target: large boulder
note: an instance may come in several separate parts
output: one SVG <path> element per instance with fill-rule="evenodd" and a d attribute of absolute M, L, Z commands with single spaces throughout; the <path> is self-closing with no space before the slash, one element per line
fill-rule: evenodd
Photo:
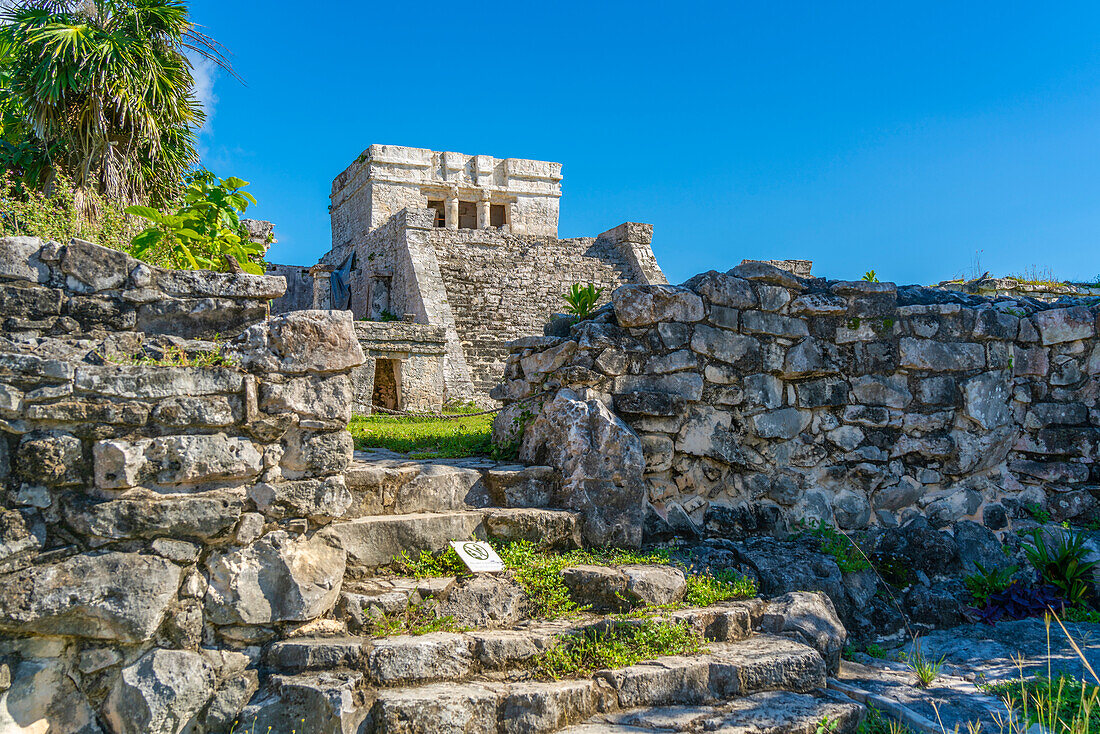
<path fill-rule="evenodd" d="M 585 518 L 583 534 L 588 545 L 640 546 L 646 506 L 646 490 L 643 478 L 645 463 L 640 439 L 629 426 L 616 416 L 598 399 L 583 399 L 574 391 L 562 388 L 527 427 L 524 433 L 519 458 L 526 463 L 553 466 L 561 472 L 562 480 L 554 498 L 556 506 L 581 512 Z"/>
<path fill-rule="evenodd" d="M 110 552 L 97 555 L 78 555 L 50 565 L 34 566 L 0 577 L 0 628 L 12 632 L 118 640 L 125 642 L 141 642 L 152 637 L 177 593 L 181 572 L 178 566 L 160 557 L 135 553 Z"/>
<path fill-rule="evenodd" d="M 210 583 L 205 600 L 208 619 L 216 624 L 265 624 L 284 621 L 307 621 L 317 618 L 333 607 L 338 597 L 346 563 L 346 552 L 333 535 L 316 534 L 311 537 L 291 538 L 285 531 L 277 530 L 265 535 L 250 546 L 212 555 L 207 562 Z"/>
<path fill-rule="evenodd" d="M 154 648 L 133 664 L 123 669 L 103 706 L 103 715 L 114 734 L 178 734 L 193 721 L 210 700 L 214 692 L 216 681 L 213 666 L 200 654 L 188 651 Z"/>
<path fill-rule="evenodd" d="M 818 592 L 789 592 L 778 598 L 769 601 L 761 623 L 761 628 L 769 632 L 794 636 L 818 650 L 825 662 L 829 673 L 834 675 L 839 668 L 841 653 L 847 638 L 847 634 L 828 595 Z"/>

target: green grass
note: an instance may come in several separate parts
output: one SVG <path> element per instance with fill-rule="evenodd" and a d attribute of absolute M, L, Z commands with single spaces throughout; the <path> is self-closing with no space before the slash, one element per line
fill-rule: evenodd
<path fill-rule="evenodd" d="M 840 531 L 825 523 L 812 520 L 808 522 L 800 522 L 802 535 L 817 538 L 823 552 L 833 556 L 842 572 L 850 573 L 871 568 L 871 565 L 855 541 Z"/>
<path fill-rule="evenodd" d="M 458 626 L 452 616 L 437 616 L 431 608 L 424 605 L 409 605 L 402 614 L 388 614 L 372 619 L 371 636 L 380 637 L 405 634 L 412 635 L 421 635 L 439 631 L 454 632 L 466 632 L 469 628 Z"/>
<path fill-rule="evenodd" d="M 869 705 L 866 715 L 857 730 L 857 734 L 913 734 L 911 730 L 903 724 L 890 719 L 883 715 L 881 711 L 872 705 Z"/>
<path fill-rule="evenodd" d="M 493 414 L 463 418 L 431 418 L 408 416 L 379 415 L 352 417 L 349 427 L 358 449 L 381 448 L 409 455 L 413 458 L 462 458 L 476 456 L 495 456 L 491 438 Z M 445 409 L 445 412 L 460 413 L 470 412 L 467 405 L 457 408 Z"/>
<path fill-rule="evenodd" d="M 557 679 L 590 675 L 597 670 L 623 667 L 664 655 L 692 655 L 703 651 L 701 638 L 685 623 L 676 624 L 660 621 L 647 621 L 636 625 L 621 625 L 603 634 L 591 630 L 565 639 L 556 646 L 539 656 L 535 662 L 535 670 L 545 677 Z"/>
<path fill-rule="evenodd" d="M 756 596 L 757 590 L 756 584 L 751 578 L 743 576 L 727 568 L 713 574 L 689 575 L 687 579 L 687 590 L 683 602 L 689 606 L 707 606 L 723 601 L 734 599 L 750 598 Z"/>
<path fill-rule="evenodd" d="M 985 691 L 1001 698 L 1011 713 L 1007 714 L 1006 729 L 1009 734 L 1017 734 L 1025 731 L 1035 724 L 1039 724 L 1044 730 L 1053 734 L 1100 734 L 1100 711 L 1095 719 L 1092 714 L 1100 697 L 1100 688 L 1070 676 L 1057 675 L 1052 678 L 1042 676 L 1002 683 L 986 687 Z"/>

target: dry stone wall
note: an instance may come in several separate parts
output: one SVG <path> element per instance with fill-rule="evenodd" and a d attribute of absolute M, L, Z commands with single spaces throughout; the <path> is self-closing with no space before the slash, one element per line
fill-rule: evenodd
<path fill-rule="evenodd" d="M 364 361 L 349 314 L 306 310 L 267 320 L 267 300 L 283 292 L 281 279 L 258 276 L 162 271 L 79 241 L 63 245 L 26 239 L 0 240 L 0 292 L 44 306 L 19 316 L 8 300 L 0 351 L 0 709 L 20 727 L 44 726 L 59 732 L 225 731 L 257 688 L 258 646 L 300 628 L 332 609 L 340 590 L 347 552 L 326 526 L 353 503 L 343 475 L 353 453 L 347 426 L 351 402 L 350 372 Z M 164 366 L 157 355 L 210 361 L 212 351 L 220 354 L 215 366 Z M 236 331 L 230 342 L 212 339 Z"/>
<path fill-rule="evenodd" d="M 1055 518 L 1084 522 L 1100 519 L 1098 451 L 1100 447 L 1100 343 L 1097 339 L 1097 305 L 1075 300 L 1046 303 L 1032 299 L 988 298 L 915 286 L 805 279 L 763 263 L 748 262 L 726 273 L 707 272 L 679 286 L 623 286 L 614 293 L 613 303 L 594 318 L 573 326 L 567 337 L 522 339 L 514 343 L 497 396 L 510 403 L 495 425 L 499 437 L 506 441 L 525 425 L 524 446 L 546 423 L 537 417 L 562 387 L 581 401 L 599 400 L 630 426 L 642 444 L 650 532 L 705 533 L 728 537 L 785 530 L 800 520 L 822 520 L 848 529 L 897 524 L 921 514 L 939 528 L 966 517 L 1002 530 L 1032 502 L 1047 506 Z M 554 436 L 539 435 L 537 443 L 554 443 Z M 628 480 L 609 484 L 621 490 Z"/>

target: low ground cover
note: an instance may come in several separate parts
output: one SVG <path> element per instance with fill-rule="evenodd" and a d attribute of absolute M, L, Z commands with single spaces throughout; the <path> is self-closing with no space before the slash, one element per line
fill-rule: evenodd
<path fill-rule="evenodd" d="M 371 635 L 375 637 L 382 637 L 406 634 L 416 636 L 436 632 L 463 632 L 469 629 L 457 624 L 453 616 L 438 616 L 430 605 L 414 605 L 410 604 L 402 614 L 386 614 L 373 619 L 371 625 Z"/>
<path fill-rule="evenodd" d="M 539 656 L 534 663 L 537 674 L 554 679 L 586 676 L 602 669 L 626 667 L 645 660 L 667 655 L 691 655 L 704 652 L 701 638 L 685 623 L 672 623 L 661 621 L 646 621 L 639 624 L 621 625 L 601 634 L 591 630 L 563 639 L 558 645 Z"/>
<path fill-rule="evenodd" d="M 562 569 L 571 566 L 589 564 L 611 566 L 637 564 L 672 565 L 670 550 L 637 551 L 615 548 L 596 548 L 557 553 L 541 550 L 528 541 L 515 541 L 507 543 L 493 542 L 494 546 L 513 578 L 526 592 L 531 608 L 531 616 L 542 619 L 555 619 L 582 612 L 583 608 L 572 599 L 562 576 Z M 722 601 L 755 597 L 758 590 L 752 580 L 729 570 L 710 573 L 687 573 L 687 590 L 680 606 L 704 606 Z M 423 550 L 416 559 L 404 555 L 394 561 L 400 572 L 419 578 L 438 576 L 457 576 L 465 573 L 465 567 L 453 549 L 449 548 L 436 555 Z"/>
<path fill-rule="evenodd" d="M 378 415 L 353 417 L 348 427 L 359 449 L 380 448 L 406 454 L 413 458 L 461 458 L 479 456 L 493 456 L 494 452 L 491 439 L 493 415 L 454 418 Z M 444 413 L 457 414 L 469 412 L 469 406 L 444 408 Z"/>
<path fill-rule="evenodd" d="M 1037 724 L 1042 731 L 1054 734 L 1100 734 L 1100 711 L 1095 710 L 1100 699 L 1100 688 L 1071 676 L 1056 675 L 1052 677 L 1037 676 L 989 686 L 986 691 L 1000 697 L 1006 708 L 1002 729 L 1005 734 L 1019 734 L 1030 730 Z"/>

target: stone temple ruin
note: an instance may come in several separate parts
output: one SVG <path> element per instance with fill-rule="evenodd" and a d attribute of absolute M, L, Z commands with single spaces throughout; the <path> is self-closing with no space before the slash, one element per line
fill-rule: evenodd
<path fill-rule="evenodd" d="M 864 638 L 961 623 L 966 591 L 958 576 L 1013 562 L 1001 549 L 1030 527 L 1029 504 L 1074 524 L 1099 521 L 1100 349 L 1095 303 L 977 296 L 922 287 L 806 278 L 757 261 L 697 276 L 682 285 L 625 283 L 599 312 L 556 336 L 541 336 L 541 324 L 508 345 L 496 393 L 507 404 L 494 425 L 501 442 L 517 441 L 520 461 L 417 460 L 387 452 L 356 451 L 346 425 L 359 400 L 437 409 L 451 343 L 446 324 L 354 321 L 347 310 L 298 310 L 271 316 L 268 305 L 287 291 L 284 277 L 163 270 L 77 239 L 65 244 L 22 237 L 0 243 L 0 730 L 92 734 L 214 734 L 232 729 L 374 734 L 460 732 L 616 731 L 678 711 L 670 730 L 808 732 L 827 716 L 839 734 L 853 734 L 863 707 L 825 686 L 838 671 L 847 633 Z M 591 613 L 549 621 L 532 613 L 526 591 L 509 575 L 423 578 L 401 575 L 393 560 L 474 537 L 555 550 L 678 541 L 690 564 L 751 576 L 764 597 L 687 605 L 685 570 L 665 564 L 578 565 L 562 569 L 562 583 Z M 531 672 L 540 653 L 573 636 L 635 624 L 608 613 L 639 609 L 686 626 L 706 642 L 705 650 L 554 681 Z M 834 557 L 788 533 L 802 519 L 862 531 L 871 556 L 892 558 L 915 575 L 886 595 L 873 572 L 842 570 Z M 425 609 L 456 619 L 464 631 L 378 634 L 373 622 Z M 364 237 L 370 243 L 388 230 L 430 244 L 436 226 L 412 231 L 407 207 Z M 520 235 L 472 229 L 471 240 L 510 243 Z M 217 356 L 211 364 L 179 366 L 168 356 Z"/>
<path fill-rule="evenodd" d="M 311 270 L 309 280 L 294 271 L 286 302 L 300 304 L 306 300 L 302 291 L 311 286 L 310 308 L 351 310 L 363 336 L 373 343 L 367 350 L 381 372 L 374 385 L 394 378 L 421 396 L 437 383 L 418 384 L 420 373 L 407 374 L 402 349 L 380 350 L 374 342 L 392 340 L 399 331 L 401 344 L 434 343 L 436 327 L 444 334 L 443 390 L 433 402 L 460 400 L 486 401 L 502 370 L 509 340 L 540 332 L 550 315 L 565 306 L 558 296 L 575 283 L 593 283 L 605 289 L 605 302 L 614 288 L 624 283 L 655 284 L 667 282 L 652 253 L 652 226 L 627 222 L 596 237 L 558 239 L 558 216 L 562 177 L 561 164 L 373 144 L 333 181 L 331 200 L 332 248 Z M 399 393 L 396 407 L 404 408 L 420 400 Z"/>

